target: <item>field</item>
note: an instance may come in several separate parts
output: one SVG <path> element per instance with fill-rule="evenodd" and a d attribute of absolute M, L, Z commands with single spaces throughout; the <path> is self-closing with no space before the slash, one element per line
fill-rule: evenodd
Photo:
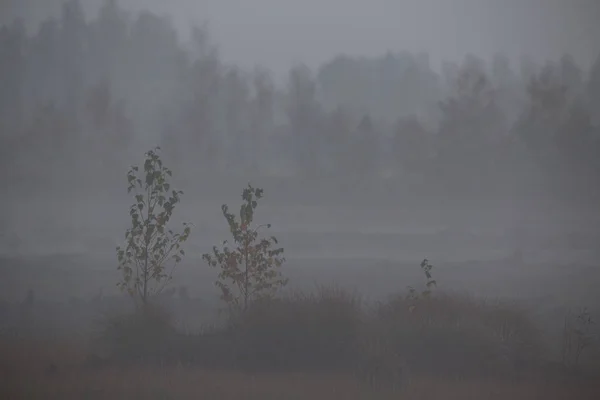
<path fill-rule="evenodd" d="M 339 293 L 351 293 L 366 304 L 389 304 L 410 285 L 420 287 L 425 281 L 418 264 L 425 256 L 432 261 L 441 301 L 432 304 L 413 327 L 402 303 L 389 320 L 400 318 L 406 346 L 416 349 L 411 356 L 416 367 L 399 392 L 373 391 L 351 372 L 337 367 L 320 369 L 316 365 L 289 371 L 279 368 L 236 368 L 210 365 L 202 354 L 192 362 L 122 363 L 93 364 L 89 356 L 99 352 L 93 338 L 104 318 L 131 306 L 117 291 L 114 246 L 119 244 L 123 219 L 114 200 L 67 207 L 54 200 L 45 211 L 32 203 L 11 213 L 4 224 L 15 228 L 7 231 L 0 267 L 3 334 L 0 339 L 3 379 L 0 389 L 3 398 L 168 399 L 375 399 L 379 398 L 434 399 L 542 399 L 599 398 L 600 386 L 597 380 L 599 353 L 596 345 L 583 353 L 578 372 L 562 370 L 559 363 L 565 315 L 584 306 L 597 313 L 598 290 L 596 222 L 582 217 L 531 215 L 524 221 L 508 207 L 471 210 L 428 208 L 399 209 L 391 205 L 368 208 L 363 205 L 326 206 L 286 205 L 280 202 L 266 203 L 259 219 L 273 223 L 273 230 L 286 250 L 285 276 L 291 281 L 284 295 L 292 297 L 266 318 L 248 325 L 259 332 L 285 320 L 283 334 L 297 341 L 303 329 L 320 334 L 300 342 L 301 353 L 321 355 L 323 363 L 331 361 L 319 346 L 331 347 L 335 342 L 322 342 L 322 335 L 342 336 L 358 319 L 350 299 Z M 177 351 L 190 354 L 206 345 L 200 330 L 218 319 L 219 296 L 213 284 L 217 273 L 204 265 L 199 256 L 227 236 L 219 212 L 219 201 L 203 203 L 201 215 L 193 214 L 194 207 L 184 204 L 180 213 L 194 216 L 195 236 L 188 246 L 188 256 L 176 272 L 172 292 L 163 301 L 178 332 L 168 339 Z M 521 339 L 544 352 L 535 367 L 517 367 L 507 373 L 477 373 L 479 345 L 492 350 L 505 349 L 496 336 L 508 323 Z M 22 315 L 28 291 L 36 296 L 26 321 Z M 276 336 L 268 332 L 266 342 L 243 342 L 267 350 Z M 277 345 L 275 352 L 296 356 L 289 345 Z M 451 326 L 458 320 L 471 322 L 456 334 Z M 230 345 L 214 345 L 218 355 L 227 354 Z M 510 362 L 517 366 L 523 357 L 512 354 Z M 495 305 L 500 298 L 519 307 Z M 319 293 L 320 288 L 334 288 L 334 295 Z M 333 315 L 341 317 L 325 330 Z M 21 325 L 27 324 L 28 334 L 20 334 Z M 294 298 L 297 292 L 314 294 Z M 520 353 L 518 340 L 511 345 Z M 90 208 L 107 218 L 97 218 Z M 529 332 L 535 326 L 540 335 Z"/>
<path fill-rule="evenodd" d="M 442 399 L 481 399 L 500 400 L 509 399 L 522 400 L 597 399 L 600 394 L 600 382 L 591 380 L 577 380 L 543 379 L 525 381 L 480 379 L 474 380 L 459 380 L 440 377 L 413 377 L 408 385 L 398 393 L 375 392 L 366 388 L 351 377 L 339 374 L 297 373 L 250 373 L 196 369 L 187 367 L 111 367 L 96 369 L 85 366 L 84 355 L 74 343 L 38 343 L 2 340 L 0 346 L 3 379 L 0 385 L 0 393 L 3 399 L 147 399 L 153 400 L 184 399 L 246 399 L 250 400 L 285 399 L 413 399 L 417 400 Z M 47 366 L 56 361 L 57 371 L 49 374 Z"/>

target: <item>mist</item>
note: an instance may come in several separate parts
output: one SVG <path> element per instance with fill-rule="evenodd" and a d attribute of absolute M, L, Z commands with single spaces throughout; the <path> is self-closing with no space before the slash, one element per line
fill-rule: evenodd
<path fill-rule="evenodd" d="M 120 4 L 132 10 L 148 9 L 161 15 L 169 15 L 177 30 L 184 36 L 189 34 L 190 26 L 207 22 L 225 60 L 246 67 L 266 65 L 281 77 L 293 62 L 302 62 L 314 68 L 339 52 L 376 57 L 389 50 L 427 51 L 431 56 L 435 69 L 443 59 L 458 61 L 467 53 L 474 53 L 489 60 L 495 52 L 502 52 L 513 58 L 526 54 L 538 60 L 555 59 L 568 52 L 582 65 L 590 66 L 600 49 L 596 39 L 600 34 L 596 21 L 599 16 L 599 8 L 594 0 L 579 0 L 568 2 L 560 0 L 493 1 L 453 0 L 399 1 L 375 0 L 366 5 L 359 1 L 345 1 L 343 8 L 337 0 L 303 2 L 262 0 L 252 2 L 236 1 L 221 2 L 212 0 L 201 1 L 177 0 L 167 2 L 148 0 L 123 0 Z M 61 1 L 9 0 L 4 7 L 6 20 L 17 15 L 24 17 L 34 26 L 49 14 L 59 15 Z M 103 2 L 81 1 L 89 16 L 94 15 Z"/>
<path fill-rule="evenodd" d="M 124 245 L 124 234 L 132 225 L 131 206 L 135 199 L 128 191 L 127 172 L 132 165 L 143 166 L 147 152 L 158 146 L 161 160 L 172 172 L 168 186 L 183 191 L 169 224 L 176 228 L 186 221 L 193 225 L 183 258 L 159 301 L 174 317 L 178 331 L 200 332 L 206 324 L 222 323 L 218 272 L 201 257 L 234 233 L 223 214 L 222 203 L 237 217 L 243 189 L 250 185 L 265 190 L 255 217 L 286 251 L 281 273 L 288 279 L 286 293 L 310 291 L 323 285 L 359 292 L 368 302 L 386 301 L 410 288 L 425 286 L 422 259 L 432 261 L 437 291 L 449 296 L 466 293 L 473 297 L 516 302 L 543 333 L 545 362 L 557 356 L 565 314 L 583 310 L 598 316 L 600 195 L 600 7 L 593 1 L 412 1 L 277 1 L 47 1 L 3 1 L 0 6 L 0 174 L 3 193 L 0 220 L 1 323 L 3 331 L 38 337 L 89 337 L 97 327 L 97 315 L 135 306 L 125 291 L 116 286 L 123 278 L 114 248 Z M 597 371 L 597 345 L 584 359 L 590 371 Z M 23 323 L 22 308 L 35 303 L 31 317 Z"/>

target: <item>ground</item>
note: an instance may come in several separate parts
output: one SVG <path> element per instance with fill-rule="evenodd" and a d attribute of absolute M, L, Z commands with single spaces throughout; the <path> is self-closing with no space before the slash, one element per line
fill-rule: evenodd
<path fill-rule="evenodd" d="M 0 397 L 7 399 L 121 399 L 177 400 L 182 399 L 245 399 L 250 400 L 289 399 L 294 400 L 309 399 L 313 400 L 328 399 L 391 399 L 452 400 L 457 399 L 522 400 L 541 399 L 546 400 L 597 399 L 600 394 L 600 381 L 563 381 L 533 380 L 527 381 L 477 380 L 461 380 L 430 377 L 413 377 L 410 383 L 399 393 L 375 392 L 363 386 L 350 376 L 322 373 L 244 373 L 228 371 L 212 371 L 181 367 L 109 367 L 101 369 L 84 368 L 83 355 L 73 343 L 9 343 L 4 339 L 0 344 L 2 355 L 2 373 L 4 378 L 0 384 Z M 48 366 L 52 362 L 57 364 L 56 370 L 49 371 Z"/>

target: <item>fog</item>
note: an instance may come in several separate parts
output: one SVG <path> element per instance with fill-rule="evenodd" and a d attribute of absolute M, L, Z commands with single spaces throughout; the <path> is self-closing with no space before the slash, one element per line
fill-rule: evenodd
<path fill-rule="evenodd" d="M 591 63 L 599 52 L 594 2 L 514 2 L 373 2 L 368 8 L 355 1 L 341 5 L 333 0 L 317 4 L 285 2 L 157 2 L 122 1 L 119 8 L 102 8 L 102 2 L 81 2 L 87 21 L 79 21 L 74 2 L 61 10 L 61 1 L 5 3 L 3 63 L 8 84 L 2 111 L 6 140 L 19 149 L 4 155 L 6 252 L 22 254 L 86 252 L 92 247 L 110 249 L 126 225 L 127 197 L 122 184 L 127 165 L 140 160 L 144 151 L 156 145 L 164 146 L 178 185 L 187 192 L 177 216 L 196 222 L 210 244 L 212 230 L 225 234 L 219 211 L 220 203 L 236 201 L 238 188 L 248 180 L 264 186 L 268 193 L 262 214 L 282 235 L 290 235 L 289 253 L 296 257 L 356 258 L 414 261 L 426 255 L 441 262 L 501 258 L 523 246 L 513 232 L 533 229 L 538 235 L 569 234 L 570 226 L 587 231 L 598 227 L 594 204 L 589 198 L 596 188 L 581 182 L 582 190 L 550 187 L 532 156 L 494 162 L 492 175 L 477 177 L 484 190 L 465 182 L 466 187 L 452 191 L 450 180 L 426 171 L 440 143 L 418 144 L 409 135 L 451 136 L 442 129 L 455 130 L 437 103 L 456 96 L 456 73 L 472 68 L 487 79 L 485 91 L 494 90 L 494 109 L 478 123 L 496 136 L 497 147 L 507 136 L 524 137 L 517 124 L 528 113 L 527 80 L 549 60 L 549 78 L 573 87 L 564 108 L 583 100 L 593 117 L 595 73 Z M 489 246 L 455 245 L 450 253 L 425 238 L 454 230 L 464 238 L 489 236 Z M 359 141 L 340 143 L 366 115 L 379 138 L 367 150 Z M 594 262 L 595 251 L 567 253 L 556 248 L 532 250 L 532 262 L 584 257 L 587 262 Z M 72 117 L 85 144 L 51 138 L 53 125 Z M 82 149 L 103 136 L 129 144 L 115 148 L 115 163 L 93 155 L 99 147 Z M 409 234 L 424 235 L 417 249 L 398 252 L 392 236 Z M 196 130 L 197 140 L 214 140 L 191 150 L 175 143 Z M 344 167 L 345 159 L 362 152 L 363 172 Z M 9 18 L 24 17 L 29 36 L 23 35 Z M 464 160 L 451 158 L 444 162 L 472 169 Z M 579 168 L 569 161 L 555 167 L 560 171 Z M 28 143 L 16 144 L 25 131 L 31 135 Z M 293 138 L 307 130 L 304 144 Z M 101 110 L 89 111 L 94 97 Z M 191 25 L 202 26 L 190 39 Z M 58 18 L 56 28 L 44 18 Z M 416 60 L 418 71 L 409 70 L 411 61 Z M 199 236 L 192 247 L 203 248 Z M 593 160 L 597 147 L 588 149 Z M 317 164 L 320 174 L 309 171 Z M 358 237 L 373 233 L 372 240 Z M 305 176 L 296 182 L 290 176 Z"/>
<path fill-rule="evenodd" d="M 314 68 L 331 58 L 332 54 L 343 53 L 377 56 L 389 50 L 428 51 L 436 68 L 443 59 L 458 60 L 466 53 L 473 53 L 488 59 L 496 52 L 502 52 L 514 58 L 527 54 L 539 60 L 559 57 L 567 51 L 585 66 L 591 65 L 600 48 L 596 39 L 600 34 L 597 22 L 600 8 L 595 0 L 522 0 L 499 1 L 495 0 L 405 0 L 401 1 L 373 0 L 368 5 L 358 0 L 341 3 L 337 0 L 309 0 L 302 2 L 266 0 L 245 1 L 187 0 L 176 0 L 165 2 L 158 0 L 122 0 L 122 5 L 135 10 L 149 9 L 160 14 L 169 15 L 178 31 L 186 36 L 191 25 L 207 22 L 225 60 L 247 67 L 266 65 L 281 77 L 293 62 L 302 62 Z M 61 1 L 4 0 L 4 20 L 20 15 L 25 17 L 34 25 L 50 13 L 58 15 Z M 101 7 L 102 1 L 82 1 L 90 16 Z"/>
<path fill-rule="evenodd" d="M 2 178 L 0 296 L 3 304 L 18 304 L 32 291 L 39 301 L 58 302 L 122 295 L 115 285 L 121 278 L 114 247 L 122 245 L 134 197 L 128 192 L 126 174 L 131 165 L 143 165 L 145 152 L 159 145 L 161 159 L 173 172 L 172 187 L 184 192 L 169 224 L 193 223 L 192 234 L 184 246 L 187 255 L 174 272 L 172 288 L 184 287 L 204 304 L 200 314 L 192 309 L 192 325 L 206 323 L 219 303 L 215 272 L 200 257 L 231 235 L 220 208 L 226 202 L 237 216 L 247 182 L 266 191 L 255 214 L 258 223 L 272 224 L 269 233 L 276 236 L 287 257 L 282 269 L 292 289 L 311 289 L 317 283 L 355 289 L 372 299 L 382 299 L 424 280 L 419 264 L 425 257 L 433 263 L 439 290 L 523 301 L 556 334 L 562 324 L 554 318 L 556 311 L 586 306 L 597 313 L 600 251 L 600 179 L 600 5 L 593 0 L 501 1 L 434 0 L 374 1 L 190 1 L 4 1 L 0 5 L 0 173 Z M 54 316 L 71 329 L 89 330 L 90 318 L 40 310 L 46 327 Z M 7 326 L 15 323 L 7 313 L 1 322 Z"/>

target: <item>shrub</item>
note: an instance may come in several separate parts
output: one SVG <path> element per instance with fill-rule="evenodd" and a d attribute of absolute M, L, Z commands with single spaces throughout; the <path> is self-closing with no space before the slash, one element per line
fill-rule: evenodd
<path fill-rule="evenodd" d="M 420 299 L 418 307 L 412 307 L 413 300 L 399 295 L 377 306 L 376 317 L 388 336 L 392 338 L 393 351 L 403 354 L 409 364 L 414 369 L 429 373 L 470 375 L 493 374 L 501 374 L 511 371 L 517 371 L 537 361 L 541 353 L 541 343 L 540 334 L 525 311 L 514 304 L 476 300 L 467 296 L 438 294 Z"/>
<path fill-rule="evenodd" d="M 213 368 L 232 368 L 273 371 L 316 371 L 358 372 L 365 368 L 364 363 L 375 358 L 385 364 L 401 362 L 410 372 L 467 377 L 497 376 L 524 371 L 538 361 L 541 355 L 540 334 L 526 312 L 515 304 L 478 300 L 467 296 L 439 293 L 419 298 L 416 308 L 414 296 L 398 295 L 385 302 L 367 308 L 357 294 L 334 287 L 322 287 L 311 293 L 293 292 L 278 298 L 266 298 L 252 302 L 245 313 L 235 314 L 224 327 L 212 329 L 199 335 L 186 337 L 187 344 L 180 343 L 186 350 L 187 361 Z"/>
<path fill-rule="evenodd" d="M 356 353 L 362 315 L 360 299 L 356 295 L 337 288 L 320 288 L 313 293 L 305 294 L 298 292 L 288 294 L 280 298 L 265 298 L 251 303 L 245 313 L 235 315 L 225 327 L 204 333 L 196 338 L 196 351 L 203 351 L 195 357 L 198 362 L 209 362 L 206 358 L 213 358 L 213 352 L 225 355 L 231 362 L 230 367 L 255 370 L 300 371 L 332 369 L 338 370 L 351 365 Z M 207 351 L 207 347 L 211 347 L 212 351 Z M 222 346 L 218 351 L 215 346 Z"/>
<path fill-rule="evenodd" d="M 170 318 L 170 314 L 158 306 L 152 303 L 148 303 L 143 307 L 136 308 L 134 312 L 108 316 L 105 320 L 99 336 L 100 341 L 112 362 L 123 363 L 156 363 L 161 364 L 178 361 L 176 343 L 178 336 Z"/>

